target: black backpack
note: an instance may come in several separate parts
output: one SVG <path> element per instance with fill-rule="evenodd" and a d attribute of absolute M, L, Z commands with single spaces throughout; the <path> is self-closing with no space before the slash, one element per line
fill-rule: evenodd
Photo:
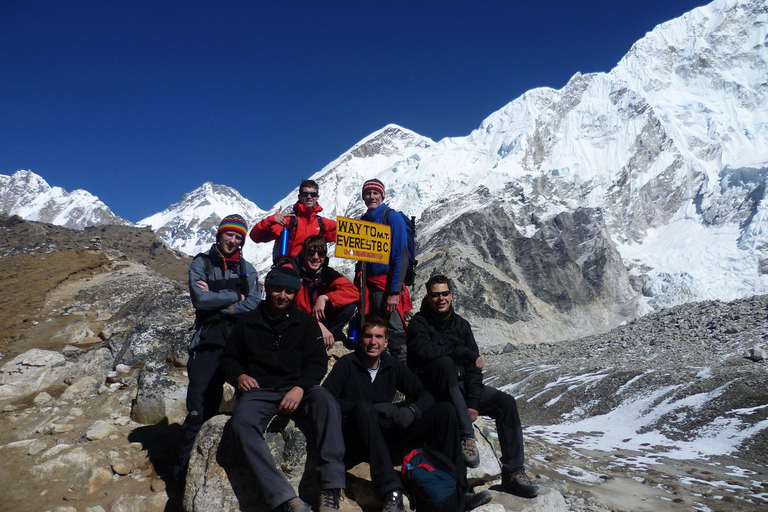
<path fill-rule="evenodd" d="M 288 225 L 286 226 L 289 232 L 289 239 L 293 237 L 297 227 L 297 219 L 295 214 L 286 217 L 290 220 L 288 220 Z M 276 264 L 280 258 L 284 256 L 287 257 L 288 255 L 279 255 L 280 247 L 280 237 L 278 237 L 273 246 L 273 263 Z M 325 229 L 323 218 L 318 215 L 316 217 L 319 228 L 319 235 L 324 236 L 326 230 Z"/>
<path fill-rule="evenodd" d="M 416 244 L 415 240 L 416 232 L 416 220 L 415 215 L 409 218 L 402 212 L 387 207 L 383 214 L 382 219 L 384 223 L 391 226 L 389 222 L 389 212 L 391 211 L 402 217 L 405 222 L 407 230 L 408 260 L 408 265 L 405 271 L 403 283 L 408 286 L 413 286 L 415 281 L 416 269 L 418 262 L 416 258 Z"/>

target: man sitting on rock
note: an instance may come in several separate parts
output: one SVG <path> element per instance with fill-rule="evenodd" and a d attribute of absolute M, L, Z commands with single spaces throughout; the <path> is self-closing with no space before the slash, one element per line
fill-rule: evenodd
<path fill-rule="evenodd" d="M 319 322 L 326 348 L 332 348 L 336 340 L 344 340 L 342 330 L 347 324 L 357 311 L 355 303 L 359 298 L 359 291 L 352 282 L 328 265 L 326 240 L 322 236 L 314 235 L 307 238 L 302 245 L 302 249 L 297 259 L 299 264 L 302 281 L 302 287 L 297 294 L 296 301 L 298 308 L 313 315 Z"/>
<path fill-rule="evenodd" d="M 527 498 L 536 497 L 538 489 L 524 470 L 524 450 L 521 424 L 515 399 L 510 395 L 482 384 L 483 363 L 469 323 L 453 311 L 451 281 L 443 275 L 434 275 L 426 284 L 427 294 L 422 303 L 420 310 L 412 319 L 407 334 L 407 364 L 437 398 L 451 401 L 457 412 L 465 461 L 471 467 L 479 466 L 479 454 L 474 437 L 473 423 L 479 415 L 487 415 L 495 419 L 502 455 L 502 489 L 506 492 Z"/>
<path fill-rule="evenodd" d="M 339 425 L 341 420 L 339 406 L 330 393 L 319 385 L 327 370 L 327 358 L 320 329 L 315 318 L 295 307 L 294 298 L 301 285 L 298 268 L 293 260 L 284 260 L 270 271 L 265 279 L 266 299 L 257 309 L 240 319 L 233 330 L 222 357 L 222 365 L 226 378 L 240 393 L 233 412 L 232 428 L 256 477 L 268 506 L 281 512 L 310 512 L 310 506 L 299 498 L 290 484 L 276 467 L 264 435 L 268 422 L 277 414 L 302 416 L 312 423 L 318 442 L 319 459 L 317 466 L 321 496 L 320 512 L 339 510 L 340 492 L 345 483 L 344 444 Z"/>
<path fill-rule="evenodd" d="M 403 484 L 398 474 L 394 471 L 390 449 L 411 449 L 417 446 L 425 445 L 450 459 L 456 468 L 454 476 L 463 489 L 467 489 L 466 472 L 459 442 L 457 417 L 452 405 L 444 402 L 435 404 L 432 395 L 424 390 L 418 378 L 398 359 L 384 352 L 388 345 L 386 321 L 376 316 L 369 316 L 363 325 L 361 339 L 355 352 L 345 355 L 335 364 L 323 385 L 339 402 L 343 416 L 343 429 L 347 450 L 347 462 L 351 466 L 363 460 L 369 462 L 372 482 L 382 500 L 384 512 L 405 512 L 402 494 Z M 465 511 L 486 503 L 491 499 L 488 490 L 477 494 L 467 493 L 465 497 Z M 398 390 L 410 401 L 399 404 L 392 403 Z"/>
<path fill-rule="evenodd" d="M 223 391 L 224 378 L 219 368 L 220 357 L 230 332 L 239 316 L 256 308 L 260 301 L 257 273 L 253 266 L 243 259 L 241 251 L 247 232 L 246 223 L 240 215 L 228 215 L 221 222 L 217 231 L 216 242 L 208 252 L 198 254 L 193 260 L 189 269 L 189 285 L 191 300 L 196 312 L 195 329 L 189 349 L 188 370 L 189 382 L 186 401 L 188 414 L 182 426 L 182 437 L 177 462 L 172 475 L 175 484 L 182 485 L 194 441 L 204 422 L 218 413 Z"/>

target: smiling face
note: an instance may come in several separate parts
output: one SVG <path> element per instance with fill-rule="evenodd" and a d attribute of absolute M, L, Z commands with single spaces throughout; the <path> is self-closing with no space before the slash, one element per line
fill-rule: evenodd
<path fill-rule="evenodd" d="M 375 368 L 381 355 L 388 345 L 386 327 L 382 326 L 366 326 L 362 336 L 360 349 L 362 355 L 369 367 Z"/>
<path fill-rule="evenodd" d="M 363 199 L 369 211 L 371 211 L 375 209 L 382 204 L 384 196 L 380 192 L 376 190 L 368 189 L 363 194 Z"/>
<path fill-rule="evenodd" d="M 290 307 L 298 290 L 281 286 L 266 285 L 267 300 L 269 308 L 272 314 L 285 314 Z"/>
<path fill-rule="evenodd" d="M 319 197 L 319 193 L 317 188 L 304 186 L 300 188 L 298 197 L 298 201 L 303 205 L 309 208 L 313 208 L 317 203 Z"/>
<path fill-rule="evenodd" d="M 234 231 L 222 231 L 217 238 L 217 246 L 220 252 L 226 257 L 232 256 L 242 245 L 244 238 L 241 234 Z"/>
<path fill-rule="evenodd" d="M 431 286 L 427 295 L 427 300 L 431 308 L 434 312 L 442 314 L 448 312 L 451 305 L 453 296 L 447 283 L 436 283 Z"/>
<path fill-rule="evenodd" d="M 310 271 L 317 272 L 321 268 L 326 260 L 326 253 L 325 249 L 308 249 L 304 254 L 305 265 Z"/>

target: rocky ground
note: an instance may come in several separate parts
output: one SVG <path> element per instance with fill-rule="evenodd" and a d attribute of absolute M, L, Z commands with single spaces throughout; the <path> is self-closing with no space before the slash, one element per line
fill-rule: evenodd
<path fill-rule="evenodd" d="M 183 278 L 190 260 L 166 249 L 149 231 L 122 227 L 88 234 L 11 219 L 0 219 L 0 260 L 31 276 L 44 275 L 54 266 L 59 277 L 34 281 L 33 293 L 23 290 L 31 281 L 1 283 L 24 308 L 24 316 L 4 304 L 0 310 L 3 344 L 0 377 L 0 495 L 4 510 L 79 512 L 183 510 L 181 494 L 170 493 L 165 484 L 183 415 L 185 347 L 193 317 Z M 571 510 L 588 511 L 651 510 L 762 510 L 768 502 L 768 480 L 766 473 L 767 362 L 748 359 L 750 349 L 764 345 L 766 296 L 736 302 L 693 304 L 648 316 L 601 336 L 554 344 L 483 347 L 489 384 L 510 390 L 517 398 L 526 431 L 528 466 L 546 492 L 534 501 L 510 499 L 494 491 L 494 481 L 483 484 L 494 492 L 494 501 L 483 510 Z M 344 502 L 344 510 L 376 510 L 376 505 L 353 494 Z M 482 428 L 493 441 L 493 426 L 484 421 Z"/>

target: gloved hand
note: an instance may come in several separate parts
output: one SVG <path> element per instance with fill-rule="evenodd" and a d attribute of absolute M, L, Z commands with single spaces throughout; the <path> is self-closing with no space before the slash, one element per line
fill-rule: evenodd
<path fill-rule="evenodd" d="M 397 409 L 394 413 L 392 417 L 392 421 L 394 425 L 399 428 L 403 429 L 407 428 L 410 424 L 414 422 L 415 418 L 414 411 L 409 407 L 402 407 Z"/>
<path fill-rule="evenodd" d="M 391 403 L 384 402 L 382 403 L 378 403 L 374 405 L 374 409 L 378 410 L 379 416 L 379 423 L 381 427 L 387 429 L 392 427 L 393 423 L 393 416 L 398 410 L 397 406 Z"/>

